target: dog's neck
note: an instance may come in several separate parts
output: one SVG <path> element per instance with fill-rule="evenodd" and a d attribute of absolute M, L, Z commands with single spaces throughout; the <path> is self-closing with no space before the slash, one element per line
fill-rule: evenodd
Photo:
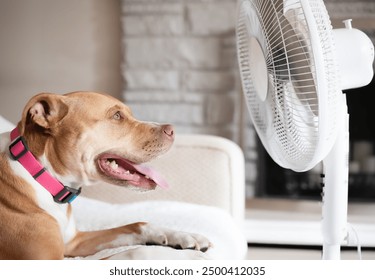
<path fill-rule="evenodd" d="M 31 152 L 28 147 L 25 139 L 21 136 L 17 127 L 11 131 L 10 136 L 11 143 L 9 146 L 9 150 L 11 155 L 14 160 L 18 161 L 30 174 L 34 179 L 48 191 L 50 192 L 53 197 L 54 201 L 58 203 L 71 203 L 79 194 L 81 190 L 80 188 L 77 189 L 66 186 L 54 177 L 36 158 Z"/>

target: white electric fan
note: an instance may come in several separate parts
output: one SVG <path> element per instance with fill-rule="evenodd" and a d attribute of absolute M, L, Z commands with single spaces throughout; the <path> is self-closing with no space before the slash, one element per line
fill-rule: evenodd
<path fill-rule="evenodd" d="M 348 165 L 349 143 L 348 115 L 345 96 L 341 90 L 364 86 L 370 82 L 373 76 L 374 45 L 363 32 L 352 28 L 350 20 L 345 21 L 345 28 L 333 30 L 323 0 L 240 0 L 238 6 L 237 25 L 236 29 L 238 57 L 243 89 L 251 117 L 262 144 L 276 163 L 285 168 L 300 172 L 309 170 L 323 160 L 325 178 L 324 178 L 322 219 L 323 259 L 340 259 L 340 246 L 348 241 L 347 219 L 348 191 Z"/>

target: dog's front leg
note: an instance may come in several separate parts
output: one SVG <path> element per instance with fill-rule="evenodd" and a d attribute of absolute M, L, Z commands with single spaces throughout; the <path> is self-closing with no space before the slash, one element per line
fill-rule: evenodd
<path fill-rule="evenodd" d="M 119 227 L 110 229 L 86 232 L 78 232 L 75 236 L 65 247 L 65 256 L 72 257 L 93 255 L 101 250 L 131 245 L 142 245 L 150 243 L 161 245 L 167 245 L 167 236 L 161 232 L 150 231 L 148 223 L 135 223 Z"/>
<path fill-rule="evenodd" d="M 138 245 L 157 245 L 168 246 L 180 249 L 189 249 L 205 251 L 212 246 L 208 239 L 198 234 L 194 234 L 183 232 L 175 231 L 163 228 L 153 226 L 147 223 L 136 223 L 116 228 L 89 232 L 78 232 L 74 238 L 65 246 L 65 256 L 73 257 L 80 256 L 87 256 L 92 255 L 102 250 L 107 249 L 115 248 L 123 246 Z"/>

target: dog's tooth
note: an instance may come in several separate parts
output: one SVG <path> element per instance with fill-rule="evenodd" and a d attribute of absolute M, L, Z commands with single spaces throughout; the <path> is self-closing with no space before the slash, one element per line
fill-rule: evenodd
<path fill-rule="evenodd" d="M 146 179 L 150 179 L 149 176 L 145 176 Z"/>
<path fill-rule="evenodd" d="M 116 170 L 118 167 L 118 165 L 115 160 L 112 160 L 110 163 L 110 167 L 114 170 Z"/>

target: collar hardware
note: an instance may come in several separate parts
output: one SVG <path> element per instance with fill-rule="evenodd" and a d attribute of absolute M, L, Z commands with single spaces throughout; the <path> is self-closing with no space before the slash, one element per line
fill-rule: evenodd
<path fill-rule="evenodd" d="M 29 149 L 24 138 L 21 136 L 19 136 L 10 144 L 9 149 L 10 153 L 13 159 L 13 160 L 17 160 L 17 161 L 26 154 L 29 150 Z"/>

